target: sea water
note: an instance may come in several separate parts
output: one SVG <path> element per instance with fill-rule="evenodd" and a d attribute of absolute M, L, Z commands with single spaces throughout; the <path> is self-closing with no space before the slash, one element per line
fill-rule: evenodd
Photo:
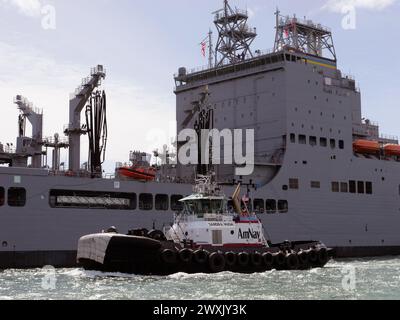
<path fill-rule="evenodd" d="M 19 299 L 23 300 L 28 299 L 86 300 L 103 299 L 117 300 L 121 299 L 138 300 L 242 300 L 275 300 L 284 299 L 295 300 L 360 299 L 400 299 L 400 257 L 398 258 L 388 258 L 332 261 L 325 268 L 305 271 L 273 271 L 256 274 L 238 274 L 227 272 L 212 275 L 206 274 L 196 274 L 192 275 L 180 273 L 165 277 L 128 275 L 124 274 L 110 274 L 79 269 L 56 269 L 48 267 L 42 269 L 20 270 L 6 270 L 0 272 L 0 299 Z"/>

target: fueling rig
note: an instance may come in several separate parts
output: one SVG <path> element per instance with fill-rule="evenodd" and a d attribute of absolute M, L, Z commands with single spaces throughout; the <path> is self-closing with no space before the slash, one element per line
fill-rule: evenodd
<path fill-rule="evenodd" d="M 103 66 L 99 65 L 92 69 L 89 77 L 83 79 L 82 83 L 70 97 L 70 123 L 64 128 L 64 132 L 68 139 L 63 138 L 57 133 L 52 137 L 43 137 L 43 111 L 34 107 L 30 101 L 21 95 L 15 97 L 14 102 L 20 111 L 18 119 L 18 135 L 15 150 L 13 144 L 0 145 L 0 164 L 6 164 L 11 167 L 40 169 L 48 167 L 48 149 L 52 149 L 52 163 L 50 169 L 54 172 L 59 172 L 61 163 L 60 156 L 61 149 L 69 149 L 69 170 L 66 175 L 85 175 L 80 165 L 81 135 L 88 135 L 89 145 L 88 167 L 84 171 L 94 177 L 102 176 L 102 163 L 104 162 L 107 139 L 106 96 L 104 91 L 96 90 L 100 85 L 106 74 Z M 28 119 L 32 127 L 31 137 L 26 137 L 26 123 Z M 85 108 L 86 123 L 81 126 L 81 112 Z"/>

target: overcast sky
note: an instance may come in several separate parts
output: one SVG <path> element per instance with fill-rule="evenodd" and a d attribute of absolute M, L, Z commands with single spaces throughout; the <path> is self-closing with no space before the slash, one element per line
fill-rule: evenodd
<path fill-rule="evenodd" d="M 15 94 L 23 94 L 38 107 L 44 109 L 45 137 L 62 131 L 63 126 L 68 123 L 68 97 L 95 64 L 103 64 L 107 70 L 107 78 L 103 85 L 108 95 L 109 147 L 107 157 L 109 163 L 128 160 L 129 150 L 138 149 L 149 152 L 162 143 L 156 139 L 146 139 L 148 132 L 168 131 L 175 118 L 175 104 L 173 75 L 180 66 L 193 67 L 207 64 L 207 60 L 202 57 L 199 44 L 213 26 L 211 13 L 222 6 L 222 0 L 145 0 L 0 0 L 0 103 L 1 111 L 0 142 L 14 142 L 17 131 L 17 109 L 12 103 Z M 307 17 L 332 28 L 338 56 L 339 66 L 342 71 L 354 75 L 362 90 L 364 116 L 380 123 L 382 133 L 400 135 L 400 107 L 399 98 L 400 80 L 399 35 L 400 1 L 396 0 L 231 0 L 232 5 L 248 9 L 251 17 L 250 24 L 257 27 L 259 35 L 252 49 L 268 49 L 273 47 L 274 35 L 274 12 L 278 5 L 283 14 L 296 14 L 300 17 Z M 341 9 L 352 4 L 356 9 L 356 22 L 354 30 L 347 30 L 342 27 L 343 14 Z M 49 9 L 48 5 L 55 7 L 55 29 L 46 30 L 42 27 Z M 67 159 L 65 154 L 62 161 Z"/>

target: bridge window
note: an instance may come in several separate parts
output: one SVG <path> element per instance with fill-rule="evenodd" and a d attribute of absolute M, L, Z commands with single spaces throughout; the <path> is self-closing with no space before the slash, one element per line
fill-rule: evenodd
<path fill-rule="evenodd" d="M 264 201 L 263 199 L 255 199 L 254 202 L 254 208 L 256 212 L 256 213 L 263 214 L 265 212 L 265 208 Z"/>
<path fill-rule="evenodd" d="M 8 191 L 8 205 L 11 207 L 24 207 L 26 203 L 26 190 L 23 188 L 10 188 Z"/>
<path fill-rule="evenodd" d="M 339 148 L 343 150 L 344 148 L 344 141 L 343 140 L 339 140 Z"/>
<path fill-rule="evenodd" d="M 327 138 L 320 138 L 320 146 L 323 147 L 327 147 Z"/>
<path fill-rule="evenodd" d="M 108 192 L 88 191 L 66 190 L 50 190 L 49 203 L 52 208 L 64 208 L 87 209 L 102 209 L 125 210 L 136 210 L 137 202 L 136 194 L 132 193 L 122 193 Z"/>
<path fill-rule="evenodd" d="M 299 179 L 290 179 L 289 182 L 289 188 L 293 190 L 298 190 L 299 188 Z"/>
<path fill-rule="evenodd" d="M 279 200 L 278 203 L 278 209 L 280 213 L 287 213 L 289 208 L 288 203 L 288 201 L 284 200 Z"/>
<path fill-rule="evenodd" d="M 155 209 L 158 211 L 167 211 L 169 208 L 169 199 L 168 195 L 165 195 L 157 194 L 155 198 Z"/>
<path fill-rule="evenodd" d="M 299 144 L 305 144 L 307 143 L 307 139 L 305 135 L 299 135 Z"/>
<path fill-rule="evenodd" d="M 366 182 L 366 194 L 370 195 L 373 194 L 373 186 L 372 182 Z"/>
<path fill-rule="evenodd" d="M 365 185 L 363 181 L 358 181 L 357 184 L 357 189 L 359 194 L 364 194 L 365 192 Z"/>
<path fill-rule="evenodd" d="M 182 211 L 183 209 L 183 203 L 179 201 L 184 198 L 183 197 L 182 195 L 172 195 L 171 198 L 171 209 L 174 211 Z"/>
<path fill-rule="evenodd" d="M 0 187 L 0 206 L 3 206 L 5 201 L 5 189 L 2 187 Z"/>
<path fill-rule="evenodd" d="M 277 204 L 276 200 L 270 199 L 266 201 L 266 211 L 268 214 L 272 214 L 276 213 L 277 208 Z"/>
<path fill-rule="evenodd" d="M 149 211 L 153 209 L 153 195 L 151 194 L 147 194 L 140 194 L 139 199 L 139 208 L 140 210 Z"/>
<path fill-rule="evenodd" d="M 332 182 L 332 192 L 335 192 L 336 193 L 340 191 L 339 188 L 340 190 L 339 186 L 339 182 Z"/>
<path fill-rule="evenodd" d="M 341 183 L 340 186 L 340 192 L 343 193 L 348 193 L 348 184 L 346 183 Z"/>
<path fill-rule="evenodd" d="M 334 139 L 330 139 L 330 147 L 333 149 L 337 148 L 336 147 L 336 140 Z"/>
<path fill-rule="evenodd" d="M 292 143 L 296 143 L 296 135 L 294 134 L 290 134 L 290 142 Z"/>
<path fill-rule="evenodd" d="M 356 181 L 350 181 L 349 184 L 349 192 L 353 194 L 357 193 L 356 192 Z"/>
<path fill-rule="evenodd" d="M 234 203 L 232 199 L 229 199 L 227 203 L 228 212 L 232 213 L 232 211 L 233 213 L 235 209 L 234 208 Z"/>
<path fill-rule="evenodd" d="M 309 142 L 311 146 L 316 146 L 317 144 L 317 137 L 314 136 L 310 136 L 309 141 Z"/>
<path fill-rule="evenodd" d="M 320 189 L 321 185 L 320 181 L 311 181 L 311 188 L 318 189 Z"/>

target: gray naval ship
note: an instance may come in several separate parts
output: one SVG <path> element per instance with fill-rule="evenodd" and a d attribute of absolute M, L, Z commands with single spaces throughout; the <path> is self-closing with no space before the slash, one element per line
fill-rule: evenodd
<path fill-rule="evenodd" d="M 215 13 L 214 22 L 218 32 L 218 39 L 214 46 L 211 33 L 208 41 L 209 66 L 191 71 L 181 67 L 175 76 L 176 112 L 178 130 L 197 127 L 200 101 L 204 98 L 204 88 L 208 87 L 207 102 L 212 114 L 212 126 L 217 129 L 255 129 L 255 168 L 252 176 L 235 176 L 235 165 L 222 165 L 215 168 L 218 181 L 222 182 L 226 194 L 232 194 L 239 182 L 248 189 L 250 203 L 268 229 L 268 238 L 275 243 L 291 240 L 319 240 L 336 249 L 338 257 L 356 257 L 400 254 L 400 147 L 396 138 L 391 139 L 380 135 L 378 125 L 362 117 L 360 92 L 354 79 L 339 71 L 331 31 L 320 24 L 276 13 L 276 37 L 273 51 L 265 52 L 251 49 L 258 30 L 249 26 L 247 12 L 232 7 L 225 0 L 223 8 Z M 106 97 L 100 86 L 107 73 L 102 66 L 97 66 L 70 98 L 70 122 L 64 129 L 65 137 L 44 138 L 42 132 L 43 113 L 21 96 L 14 98 L 19 111 L 19 133 L 15 149 L 12 143 L 0 146 L 0 268 L 41 267 L 45 265 L 60 267 L 75 266 L 77 242 L 80 237 L 114 225 L 122 234 L 133 228 L 161 229 L 171 224 L 175 212 L 181 210 L 179 199 L 191 193 L 195 174 L 192 166 L 170 165 L 151 167 L 140 152 L 131 153 L 131 166 L 120 166 L 115 175 L 105 177 L 102 171 L 107 138 Z M 80 141 L 83 134 L 89 138 L 89 159 L 82 168 Z M 65 170 L 60 163 L 61 149 L 69 149 L 69 164 Z M 25 126 L 26 120 L 32 124 L 32 136 L 27 138 Z M 80 122 L 84 110 L 86 124 Z M 51 166 L 46 165 L 48 155 L 51 159 Z"/>

